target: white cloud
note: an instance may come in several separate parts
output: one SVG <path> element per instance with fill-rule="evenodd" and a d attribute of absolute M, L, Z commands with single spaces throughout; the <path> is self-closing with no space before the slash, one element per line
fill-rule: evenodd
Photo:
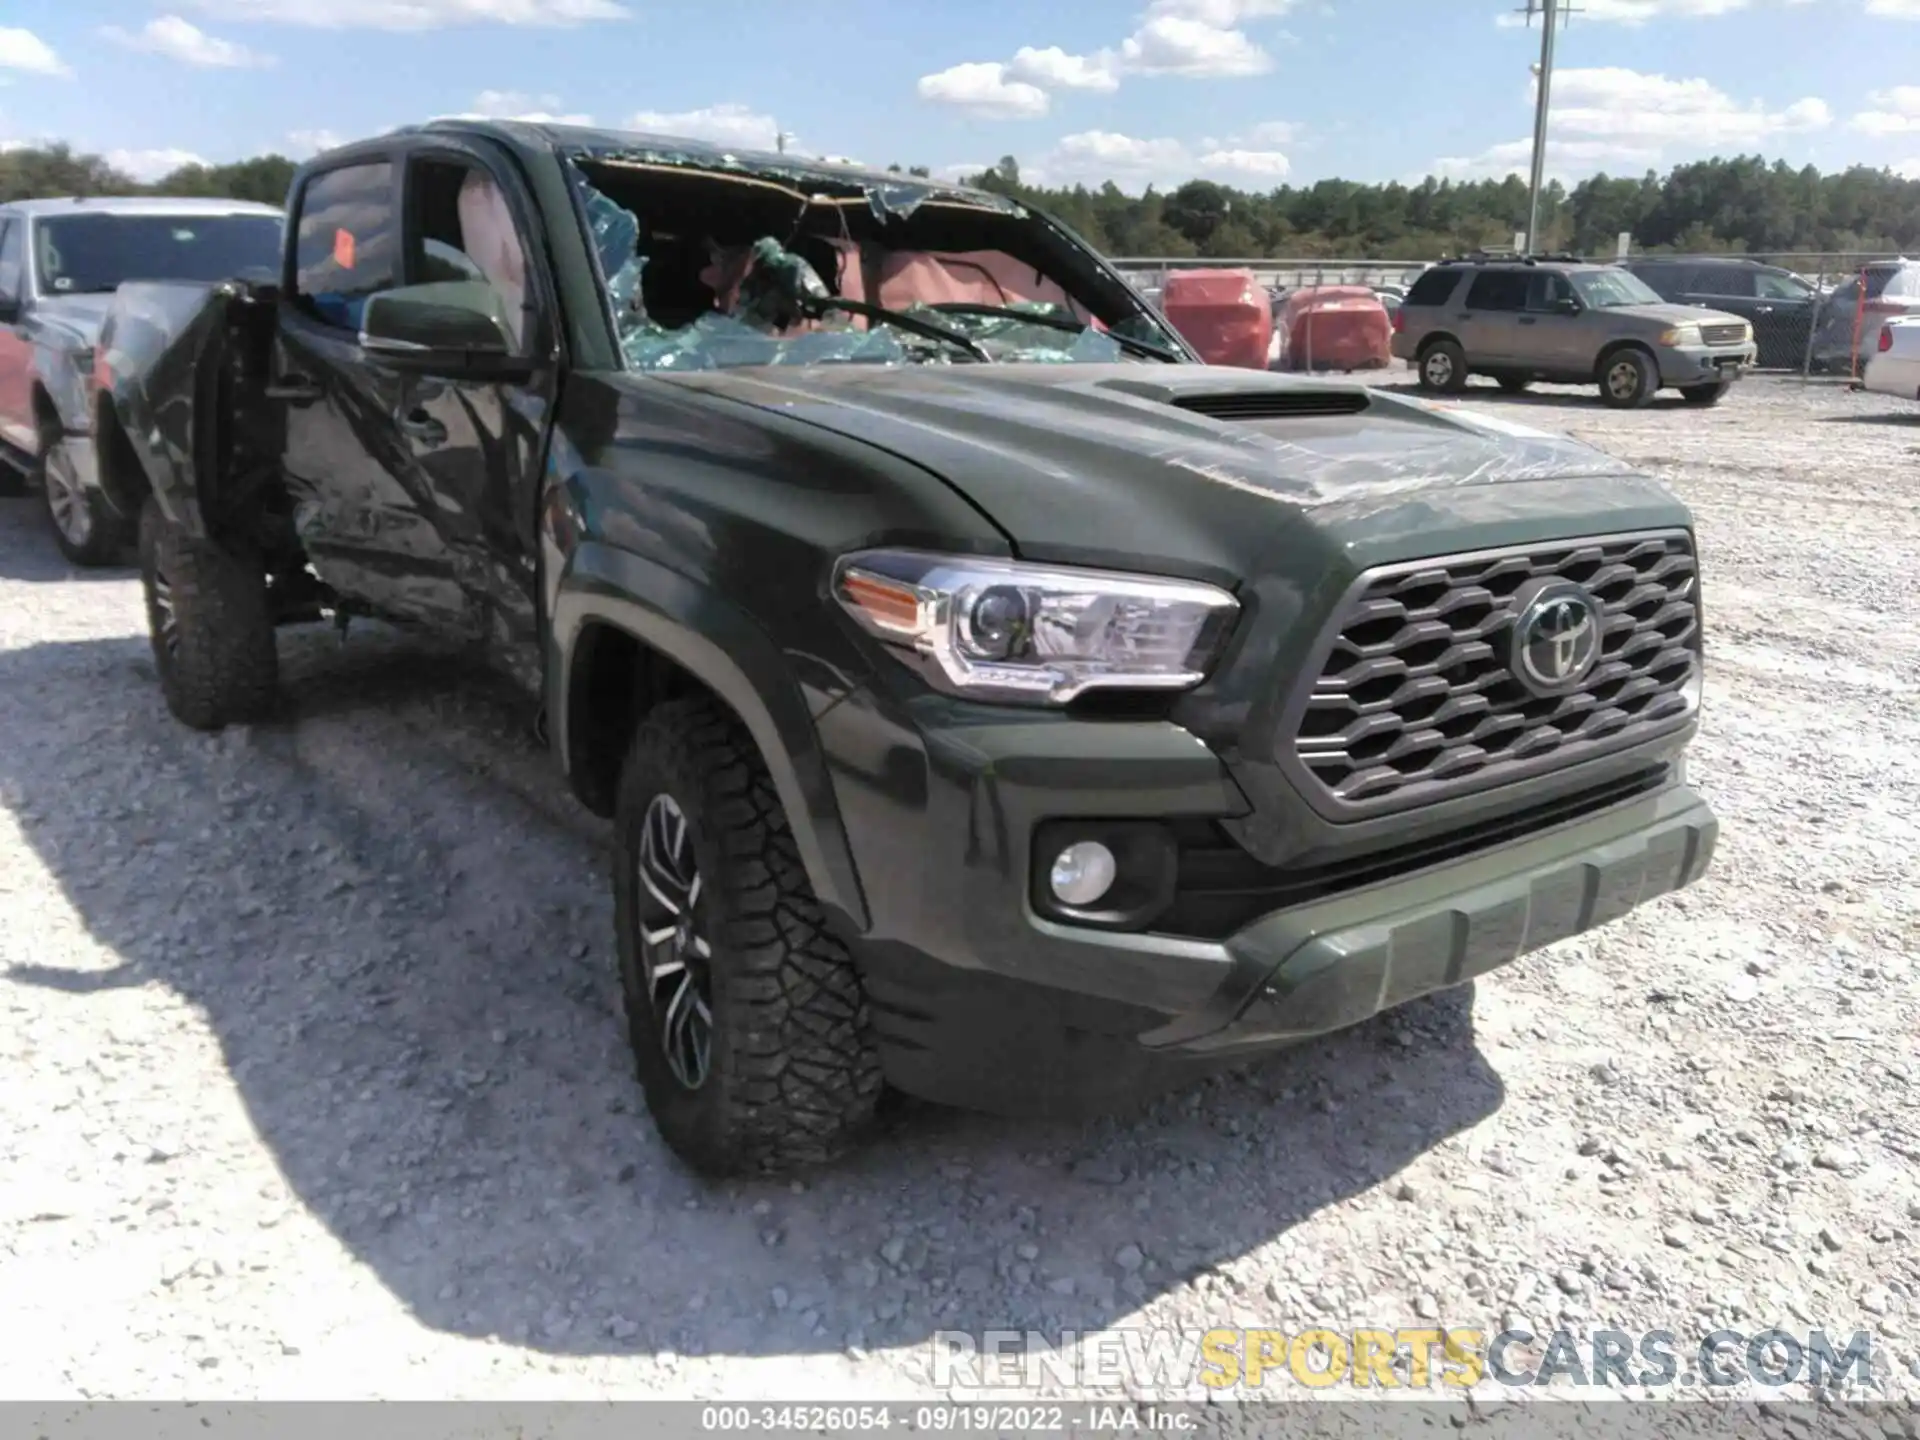
<path fill-rule="evenodd" d="M 1570 181 L 1601 172 L 1638 174 L 1659 164 L 1661 152 L 1657 147 L 1598 140 L 1549 140 L 1545 169 L 1547 177 Z M 1510 175 L 1526 176 L 1531 168 L 1532 139 L 1524 138 L 1498 144 L 1474 155 L 1437 158 L 1429 168 L 1437 177 L 1458 180 L 1503 179 Z M 1407 177 L 1413 182 L 1426 178 L 1422 175 Z"/>
<path fill-rule="evenodd" d="M 1217 149 L 1200 154 L 1198 161 L 1198 169 L 1213 175 L 1231 174 L 1278 183 L 1290 172 L 1290 161 L 1284 153 L 1276 151 L 1256 151 L 1241 149 Z"/>
<path fill-rule="evenodd" d="M 1678 79 L 1616 67 L 1557 70 L 1554 80 L 1546 170 L 1555 178 L 1572 181 L 1598 172 L 1639 173 L 1680 155 L 1719 152 L 1759 145 L 1774 137 L 1823 130 L 1834 121 L 1830 106 L 1818 97 L 1806 97 L 1774 110 L 1761 101 L 1739 102 L 1705 79 Z M 1503 178 L 1509 174 L 1525 174 L 1530 167 L 1531 139 L 1499 143 L 1475 155 L 1439 157 L 1431 167 L 1433 173 L 1452 178 Z"/>
<path fill-rule="evenodd" d="M 1257 75 L 1272 69 L 1272 56 L 1240 27 L 1246 21 L 1278 16 L 1292 9 L 1297 0 L 1152 0 L 1137 18 L 1137 27 L 1116 45 L 1087 54 L 1070 53 L 1057 46 L 1020 48 L 1009 62 L 968 62 L 922 77 L 917 88 L 922 98 L 997 118 L 1040 118 L 1050 111 L 1050 93 L 1065 90 L 1113 92 L 1126 74 L 1207 78 Z"/>
<path fill-rule="evenodd" d="M 1049 89 L 1075 89 L 1109 93 L 1119 87 L 1114 58 L 1108 51 L 1090 57 L 1068 53 L 1056 46 L 1039 49 L 1030 46 L 1019 49 L 1006 67 L 1007 75 L 1013 80 Z"/>
<path fill-rule="evenodd" d="M 1264 73 L 1272 68 L 1272 57 L 1242 30 L 1214 26 L 1200 20 L 1173 14 L 1150 19 L 1122 42 L 1119 53 L 1126 69 L 1135 73 L 1193 78 L 1246 76 Z"/>
<path fill-rule="evenodd" d="M 193 152 L 175 148 L 152 149 L 118 149 L 107 151 L 103 157 L 109 166 L 143 182 L 155 182 L 185 165 L 208 165 L 213 163 Z"/>
<path fill-rule="evenodd" d="M 616 0 L 192 0 L 196 9 L 238 20 L 277 23 L 327 29 L 363 28 L 396 31 L 418 31 L 474 24 L 492 24 L 526 27 L 569 27 L 585 23 L 625 19 L 629 10 Z"/>
<path fill-rule="evenodd" d="M 1705 150 L 1756 143 L 1777 134 L 1823 129 L 1832 122 L 1832 113 L 1825 101 L 1809 96 L 1776 111 L 1757 101 L 1742 105 L 1706 79 L 1677 79 L 1615 67 L 1555 71 L 1550 124 L 1555 132 L 1580 136 L 1683 143 Z"/>
<path fill-rule="evenodd" d="M 591 125 L 592 117 L 583 113 L 560 113 L 560 98 L 551 94 L 533 95 L 522 92 L 487 90 L 476 95 L 471 110 L 458 118 L 502 119 L 568 125 Z"/>
<path fill-rule="evenodd" d="M 1035 84 L 1010 78 L 1008 65 L 997 62 L 968 62 L 919 78 L 916 89 L 921 99 L 962 109 L 987 118 L 1037 118 L 1047 114 L 1051 104 L 1048 93 Z M 1061 57 L 1070 60 L 1080 57 Z"/>
<path fill-rule="evenodd" d="M 1852 128 L 1872 135 L 1890 135 L 1920 130 L 1920 86 L 1895 86 L 1890 89 L 1872 92 L 1867 100 L 1874 108 L 1855 114 L 1849 122 Z"/>
<path fill-rule="evenodd" d="M 1867 0 L 1866 13 L 1870 15 L 1907 19 L 1920 19 L 1920 0 Z"/>
<path fill-rule="evenodd" d="M 152 20 L 139 31 L 130 32 L 119 26 L 104 26 L 101 34 L 127 47 L 162 55 L 195 66 L 213 68 L 244 68 L 272 65 L 273 57 L 253 51 L 240 44 L 209 35 L 180 16 L 166 15 Z"/>
<path fill-rule="evenodd" d="M 320 128 L 290 131 L 285 137 L 288 153 L 291 158 L 304 159 L 346 143 L 345 137 L 329 129 Z"/>
<path fill-rule="evenodd" d="M 1110 180 L 1123 190 L 1136 192 L 1150 184 L 1166 189 L 1199 177 L 1249 188 L 1269 188 L 1284 178 L 1290 166 L 1281 152 L 1220 146 L 1196 152 L 1193 146 L 1173 138 L 1138 138 L 1111 131 L 1093 130 L 1066 135 L 1022 172 L 1024 178 L 1049 185 L 1102 184 Z"/>
<path fill-rule="evenodd" d="M 0 27 L 0 69 L 15 69 L 31 73 L 64 77 L 73 73 L 49 46 L 32 32 L 23 28 Z"/>
<path fill-rule="evenodd" d="M 772 151 L 777 149 L 779 126 L 773 117 L 737 103 L 722 104 L 681 112 L 642 111 L 629 117 L 625 128 L 666 136 L 678 136 L 741 149 Z"/>
<path fill-rule="evenodd" d="M 1894 172 L 1902 178 L 1910 180 L 1920 180 L 1920 156 L 1897 163 L 1893 168 Z"/>

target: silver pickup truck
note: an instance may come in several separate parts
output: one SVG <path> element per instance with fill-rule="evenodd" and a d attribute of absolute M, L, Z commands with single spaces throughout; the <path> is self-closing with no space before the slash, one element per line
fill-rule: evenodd
<path fill-rule="evenodd" d="M 127 546 L 136 517 L 119 514 L 97 484 L 90 411 L 95 342 L 114 291 L 127 280 L 210 282 L 250 270 L 276 270 L 281 252 L 281 209 L 235 200 L 148 197 L 40 199 L 0 205 L 0 478 L 10 467 L 43 492 L 56 543 L 71 562 L 85 566 L 112 563 Z"/>

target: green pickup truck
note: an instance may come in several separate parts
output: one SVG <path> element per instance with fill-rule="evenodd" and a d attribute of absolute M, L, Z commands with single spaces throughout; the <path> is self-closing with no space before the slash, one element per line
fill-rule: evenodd
<path fill-rule="evenodd" d="M 154 654 L 167 703 L 185 724 L 210 729 L 274 715 L 277 626 L 363 615 L 466 642 L 524 687 L 576 797 L 613 824 L 612 885 L 627 1026 L 652 1116 L 672 1148 L 704 1172 L 734 1174 L 820 1160 L 861 1134 L 885 1088 L 1003 1112 L 1077 1113 L 1345 1026 L 1615 918 L 1703 873 L 1717 824 L 1682 768 L 1702 697 L 1699 590 L 1690 513 L 1660 485 L 1582 444 L 1359 386 L 1206 366 L 1112 267 L 1063 226 L 1014 199 L 905 176 L 638 135 L 519 123 L 443 121 L 348 145 L 310 161 L 292 183 L 281 274 L 208 286 L 125 286 L 98 346 L 99 479 L 139 527 Z"/>

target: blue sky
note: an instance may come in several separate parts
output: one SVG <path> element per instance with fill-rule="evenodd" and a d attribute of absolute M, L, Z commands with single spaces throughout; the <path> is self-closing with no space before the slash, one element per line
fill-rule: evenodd
<path fill-rule="evenodd" d="M 62 138 L 150 176 L 186 159 L 227 160 L 271 149 L 295 155 L 404 122 L 457 113 L 582 117 L 770 148 L 777 128 L 801 151 L 873 162 L 976 168 L 1008 153 L 1045 181 L 1116 180 L 1129 190 L 1204 175 L 1255 189 L 1337 175 L 1366 181 L 1524 172 L 1531 121 L 1528 69 L 1538 44 L 1504 0 L 842 0 L 818 5 L 769 0 L 371 0 L 7 0 L 0 22 L 0 144 Z M 1560 37 L 1551 168 L 1570 180 L 1599 169 L 1631 174 L 1701 155 L 1757 152 L 1832 168 L 1859 161 L 1920 171 L 1920 82 L 1920 0 L 1585 0 Z"/>

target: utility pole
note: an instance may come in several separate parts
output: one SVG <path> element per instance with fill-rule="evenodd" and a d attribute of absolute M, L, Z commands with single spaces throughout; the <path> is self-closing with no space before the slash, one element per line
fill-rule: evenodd
<path fill-rule="evenodd" d="M 791 137 L 789 133 L 782 130 L 776 130 L 776 143 L 777 151 L 782 154 L 786 153 L 787 142 Z"/>
<path fill-rule="evenodd" d="M 1556 25 L 1564 8 L 1563 0 L 1526 0 L 1524 12 L 1529 28 L 1536 13 L 1543 19 L 1540 59 L 1534 70 L 1537 94 L 1529 189 L 1529 217 L 1526 232 L 1527 253 L 1537 253 L 1539 240 L 1539 211 L 1544 172 Z"/>

